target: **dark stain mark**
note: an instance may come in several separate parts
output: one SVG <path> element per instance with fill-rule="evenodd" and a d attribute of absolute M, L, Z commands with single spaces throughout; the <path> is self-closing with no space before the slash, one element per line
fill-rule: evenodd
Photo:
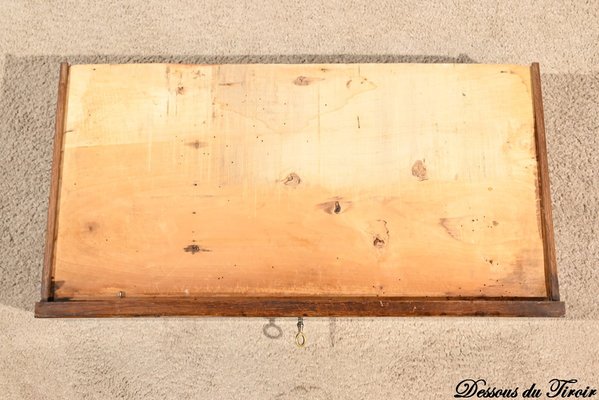
<path fill-rule="evenodd" d="M 93 232 L 98 228 L 98 224 L 94 222 L 91 222 L 86 225 L 86 227 L 88 232 Z"/>
<path fill-rule="evenodd" d="M 301 179 L 296 173 L 292 172 L 284 179 L 281 181 L 285 184 L 283 185 L 292 186 L 296 186 L 300 184 L 301 183 Z"/>
<path fill-rule="evenodd" d="M 212 250 L 201 248 L 199 245 L 195 244 L 191 244 L 184 248 L 184 251 L 193 254 L 200 252 L 209 252 Z"/>
<path fill-rule="evenodd" d="M 51 284 L 51 293 L 54 294 L 56 290 L 60 289 L 65 283 L 65 281 L 64 280 L 61 280 L 57 281 L 52 281 Z"/>
<path fill-rule="evenodd" d="M 222 82 L 224 83 L 219 83 L 219 86 L 229 86 L 240 85 L 243 83 L 241 82 Z"/>
<path fill-rule="evenodd" d="M 373 245 L 378 248 L 381 248 L 385 246 L 385 241 L 379 237 L 377 236 L 376 236 L 373 242 Z"/>
<path fill-rule="evenodd" d="M 387 226 L 387 220 L 376 220 L 373 227 L 375 232 L 373 234 L 373 246 L 380 249 L 384 247 L 389 239 L 389 230 Z"/>
<path fill-rule="evenodd" d="M 180 95 L 184 94 L 185 90 L 186 89 L 182 86 L 178 86 L 177 89 L 177 94 Z"/>
<path fill-rule="evenodd" d="M 206 142 L 202 142 L 198 140 L 194 140 L 196 141 L 188 142 L 185 144 L 196 149 L 202 148 L 207 146 L 207 144 Z"/>
<path fill-rule="evenodd" d="M 311 80 L 308 78 L 304 76 L 299 76 L 294 80 L 294 84 L 297 85 L 302 86 L 306 86 L 310 84 Z"/>
<path fill-rule="evenodd" d="M 314 82 L 322 79 L 316 78 L 312 78 L 304 76 L 299 76 L 292 82 L 296 85 L 301 86 L 305 86 L 309 85 Z"/>
<path fill-rule="evenodd" d="M 335 214 L 339 214 L 341 211 L 341 207 L 338 201 L 335 201 L 334 206 L 334 210 L 333 210 Z"/>
<path fill-rule="evenodd" d="M 496 226 L 500 224 L 496 221 L 494 220 L 493 219 L 492 223 L 495 227 Z"/>
<path fill-rule="evenodd" d="M 462 92 L 462 96 L 465 97 L 466 97 L 466 94 Z"/>
<path fill-rule="evenodd" d="M 413 165 L 411 171 L 412 175 L 418 178 L 419 181 L 423 181 L 428 179 L 427 174 L 427 170 L 425 165 L 423 161 L 419 160 L 417 160 Z"/>
<path fill-rule="evenodd" d="M 348 80 L 346 83 L 346 87 L 349 88 L 350 88 L 352 81 L 352 79 Z"/>
<path fill-rule="evenodd" d="M 324 211 L 329 214 L 338 214 L 346 211 L 350 208 L 352 203 L 348 201 L 342 201 L 342 198 L 336 197 L 334 200 L 321 203 L 316 205 L 318 208 Z"/>
<path fill-rule="evenodd" d="M 360 119 L 358 115 L 357 117 L 357 126 L 359 130 L 360 128 Z"/>

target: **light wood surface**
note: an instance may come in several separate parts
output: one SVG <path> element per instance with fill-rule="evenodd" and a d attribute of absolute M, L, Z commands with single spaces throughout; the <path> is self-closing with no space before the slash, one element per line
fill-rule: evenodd
<path fill-rule="evenodd" d="M 530 67 L 507 65 L 397 64 L 305 65 L 218 65 L 210 66 L 149 64 L 145 65 L 74 65 L 70 69 L 54 261 L 55 298 L 85 299 L 114 297 L 235 295 L 260 296 L 432 296 L 546 297 L 543 246 L 541 234 Z"/>

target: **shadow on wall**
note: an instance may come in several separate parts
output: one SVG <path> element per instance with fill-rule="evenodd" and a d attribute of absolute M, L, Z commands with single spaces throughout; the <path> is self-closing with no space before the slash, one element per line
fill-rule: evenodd
<path fill-rule="evenodd" d="M 39 296 L 50 175 L 55 105 L 60 61 L 67 61 L 73 64 L 106 63 L 180 63 L 203 64 L 242 63 L 469 63 L 476 62 L 465 55 L 454 57 L 427 55 L 265 55 L 207 56 L 30 56 L 20 57 L 6 55 L 0 102 L 0 303 L 30 311 Z M 568 307 L 568 318 L 587 318 L 598 315 L 593 299 L 598 290 L 599 271 L 592 261 L 599 259 L 597 245 L 592 246 L 599 225 L 597 216 L 598 190 L 590 190 L 597 187 L 597 156 L 593 150 L 599 148 L 599 136 L 594 133 L 599 123 L 595 105 L 599 103 L 599 75 L 542 74 L 547 125 L 548 145 L 555 219 L 560 286 Z"/>

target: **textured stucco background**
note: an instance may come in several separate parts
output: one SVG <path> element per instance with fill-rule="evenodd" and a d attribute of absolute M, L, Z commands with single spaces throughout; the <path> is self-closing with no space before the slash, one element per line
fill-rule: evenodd
<path fill-rule="evenodd" d="M 149 399 L 222 398 L 226 399 L 453 398 L 455 383 L 464 378 L 484 378 L 495 386 L 522 386 L 534 382 L 543 387 L 551 377 L 576 378 L 584 385 L 599 386 L 599 38 L 599 1 L 584 1 L 362 1 L 179 1 L 24 1 L 0 0 L 0 399 Z M 75 63 L 161 61 L 209 63 L 229 62 L 380 62 L 391 61 L 513 63 L 541 62 L 561 293 L 568 306 L 566 319 L 422 318 L 306 319 L 308 346 L 304 350 L 294 347 L 295 319 L 275 319 L 284 334 L 275 340 L 262 333 L 267 319 L 206 318 L 168 319 L 34 320 L 33 305 L 38 298 L 46 216 L 58 64 L 62 59 Z"/>

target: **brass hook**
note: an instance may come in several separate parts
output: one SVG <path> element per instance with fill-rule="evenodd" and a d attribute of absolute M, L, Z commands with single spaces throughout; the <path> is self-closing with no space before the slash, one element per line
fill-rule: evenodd
<path fill-rule="evenodd" d="M 306 342 L 306 338 L 303 332 L 304 323 L 303 322 L 303 318 L 299 316 L 297 325 L 298 329 L 298 332 L 295 337 L 295 341 L 297 346 L 300 347 L 304 347 Z"/>

